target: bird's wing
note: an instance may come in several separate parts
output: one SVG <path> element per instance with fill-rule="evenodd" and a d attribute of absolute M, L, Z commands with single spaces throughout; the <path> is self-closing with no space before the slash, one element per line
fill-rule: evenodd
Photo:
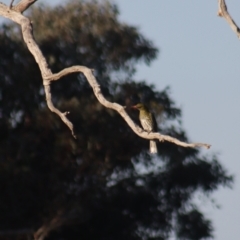
<path fill-rule="evenodd" d="M 153 128 L 152 131 L 157 132 L 158 131 L 158 127 L 156 119 L 154 114 L 152 112 L 151 115 L 152 120 L 153 124 Z"/>
<path fill-rule="evenodd" d="M 141 124 L 144 130 L 148 131 L 152 131 L 152 125 L 150 120 L 146 118 L 141 118 L 143 119 L 140 119 Z"/>

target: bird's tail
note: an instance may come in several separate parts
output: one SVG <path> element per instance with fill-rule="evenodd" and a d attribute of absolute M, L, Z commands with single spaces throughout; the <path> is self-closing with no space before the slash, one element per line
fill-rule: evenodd
<path fill-rule="evenodd" d="M 150 142 L 150 153 L 154 153 L 153 154 L 158 152 L 157 147 L 156 141 L 152 140 Z"/>

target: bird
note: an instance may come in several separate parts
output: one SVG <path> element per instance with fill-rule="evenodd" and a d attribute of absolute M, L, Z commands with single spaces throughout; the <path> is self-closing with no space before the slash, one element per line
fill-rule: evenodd
<path fill-rule="evenodd" d="M 142 126 L 144 130 L 149 131 L 147 132 L 152 132 L 157 130 L 157 126 L 156 121 L 154 116 L 148 109 L 144 104 L 140 103 L 139 103 L 131 107 L 138 110 L 139 110 L 139 119 Z M 157 147 L 156 140 L 150 140 L 150 153 L 154 154 L 158 152 Z"/>

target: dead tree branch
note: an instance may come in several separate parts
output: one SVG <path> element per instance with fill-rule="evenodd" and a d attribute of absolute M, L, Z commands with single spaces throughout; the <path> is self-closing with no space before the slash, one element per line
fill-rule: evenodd
<path fill-rule="evenodd" d="M 29 8 L 32 4 L 36 2 L 38 0 L 23 0 L 21 1 L 16 5 L 13 7 L 13 11 L 14 10 L 18 12 L 22 13 Z"/>
<path fill-rule="evenodd" d="M 73 136 L 76 138 L 75 133 L 74 135 L 73 125 L 68 119 L 66 116 L 68 112 L 63 113 L 60 111 L 53 105 L 51 96 L 50 81 L 46 79 L 53 74 L 52 73 L 47 63 L 45 58 L 42 53 L 34 39 L 33 35 L 32 26 L 30 20 L 24 16 L 19 12 L 17 12 L 14 10 L 9 9 L 5 4 L 0 4 L 0 15 L 9 19 L 10 19 L 20 25 L 22 30 L 23 38 L 30 52 L 31 52 L 35 59 L 40 69 L 43 80 L 44 89 L 45 91 L 47 104 L 50 110 L 58 115 L 62 120 L 69 128 L 71 131 Z M 19 4 L 12 8 L 15 9 L 15 7 L 20 6 L 20 9 L 24 11 L 29 5 L 27 5 L 36 1 L 28 0 L 22 0 Z"/>
<path fill-rule="evenodd" d="M 228 12 L 227 7 L 225 1 L 226 0 L 218 0 L 218 8 L 219 6 L 218 12 L 218 16 L 225 18 L 225 19 L 228 23 L 232 29 L 236 34 L 239 39 L 240 39 L 240 30 L 239 28 L 232 18 Z"/>
<path fill-rule="evenodd" d="M 157 139 L 160 141 L 168 141 L 183 147 L 201 147 L 210 148 L 210 144 L 200 143 L 186 143 L 178 140 L 178 139 L 158 133 L 148 133 L 141 128 L 136 125 L 128 115 L 125 110 L 124 107 L 116 103 L 112 103 L 105 99 L 101 91 L 101 89 L 96 79 L 93 74 L 92 70 L 86 67 L 82 66 L 74 66 L 64 69 L 58 73 L 53 74 L 48 66 L 46 60 L 34 39 L 32 30 L 32 26 L 30 20 L 21 14 L 28 7 L 36 1 L 30 0 L 23 0 L 13 8 L 15 10 L 12 10 L 4 4 L 0 4 L 0 15 L 9 19 L 10 19 L 20 25 L 22 30 L 23 38 L 30 52 L 31 52 L 40 68 L 41 73 L 46 96 L 47 105 L 52 112 L 56 113 L 69 128 L 71 131 L 73 136 L 76 137 L 73 130 L 73 125 L 66 116 L 68 112 L 63 113 L 56 108 L 52 103 L 50 83 L 58 80 L 64 76 L 72 73 L 77 72 L 84 74 L 84 75 L 91 86 L 93 90 L 96 97 L 101 104 L 106 107 L 114 110 L 118 112 L 123 118 L 127 123 L 132 130 L 139 136 L 146 139 Z"/>
<path fill-rule="evenodd" d="M 101 104 L 106 107 L 114 110 L 118 112 L 128 124 L 133 131 L 139 136 L 146 139 L 157 139 L 162 142 L 162 141 L 166 141 L 171 142 L 183 147 L 204 147 L 208 149 L 211 145 L 203 143 L 186 143 L 178 140 L 178 139 L 165 135 L 163 135 L 159 133 L 149 133 L 145 131 L 141 128 L 136 125 L 129 116 L 126 112 L 124 107 L 116 103 L 109 102 L 109 101 L 105 99 L 101 91 L 101 89 L 92 72 L 92 70 L 86 67 L 82 66 L 71 66 L 73 67 L 66 68 L 58 73 L 54 74 L 53 74 L 47 78 L 50 81 L 56 81 L 60 79 L 62 77 L 75 72 L 82 72 L 88 81 L 92 88 L 96 97 Z"/>
<path fill-rule="evenodd" d="M 64 221 L 62 217 L 58 216 L 57 216 L 51 220 L 51 221 L 46 224 L 45 224 L 37 230 L 34 234 L 34 240 L 43 240 L 47 237 L 50 232 L 54 230 L 63 225 Z"/>

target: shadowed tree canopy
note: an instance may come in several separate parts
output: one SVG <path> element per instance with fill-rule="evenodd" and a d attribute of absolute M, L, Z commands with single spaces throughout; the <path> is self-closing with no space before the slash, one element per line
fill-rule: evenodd
<path fill-rule="evenodd" d="M 210 220 L 206 219 L 193 201 L 194 196 L 199 193 L 208 195 L 221 186 L 231 186 L 232 178 L 218 161 L 216 156 L 204 156 L 198 149 L 184 148 L 166 142 L 158 143 L 158 156 L 151 156 L 148 151 L 149 141 L 136 136 L 121 117 L 114 111 L 104 108 L 96 99 L 89 85 L 81 74 L 68 75 L 62 80 L 52 84 L 54 101 L 60 109 L 70 111 L 69 119 L 73 122 L 78 139 L 74 140 L 66 127 L 57 116 L 50 112 L 46 106 L 40 71 L 32 56 L 22 42 L 20 30 L 14 25 L 7 23 L 0 27 L 0 143 L 0 234 L 7 239 L 22 239 L 17 235 L 18 230 L 25 229 L 35 233 L 35 239 L 95 239 L 134 240 L 167 239 L 173 234 L 179 239 L 206 239 L 212 236 L 213 228 Z M 138 123 L 138 113 L 130 109 L 131 105 L 143 100 L 154 112 L 159 124 L 159 131 L 187 142 L 187 134 L 181 126 L 181 112 L 171 98 L 169 87 L 159 90 L 146 82 L 134 81 L 135 65 L 140 61 L 150 64 L 157 56 L 158 51 L 152 42 L 144 37 L 136 27 L 130 26 L 119 21 L 117 5 L 107 2 L 100 3 L 93 1 L 71 1 L 55 8 L 43 5 L 32 7 L 28 14 L 33 22 L 35 38 L 54 72 L 71 65 L 83 65 L 93 68 L 106 98 L 124 105 L 133 119 Z"/>

